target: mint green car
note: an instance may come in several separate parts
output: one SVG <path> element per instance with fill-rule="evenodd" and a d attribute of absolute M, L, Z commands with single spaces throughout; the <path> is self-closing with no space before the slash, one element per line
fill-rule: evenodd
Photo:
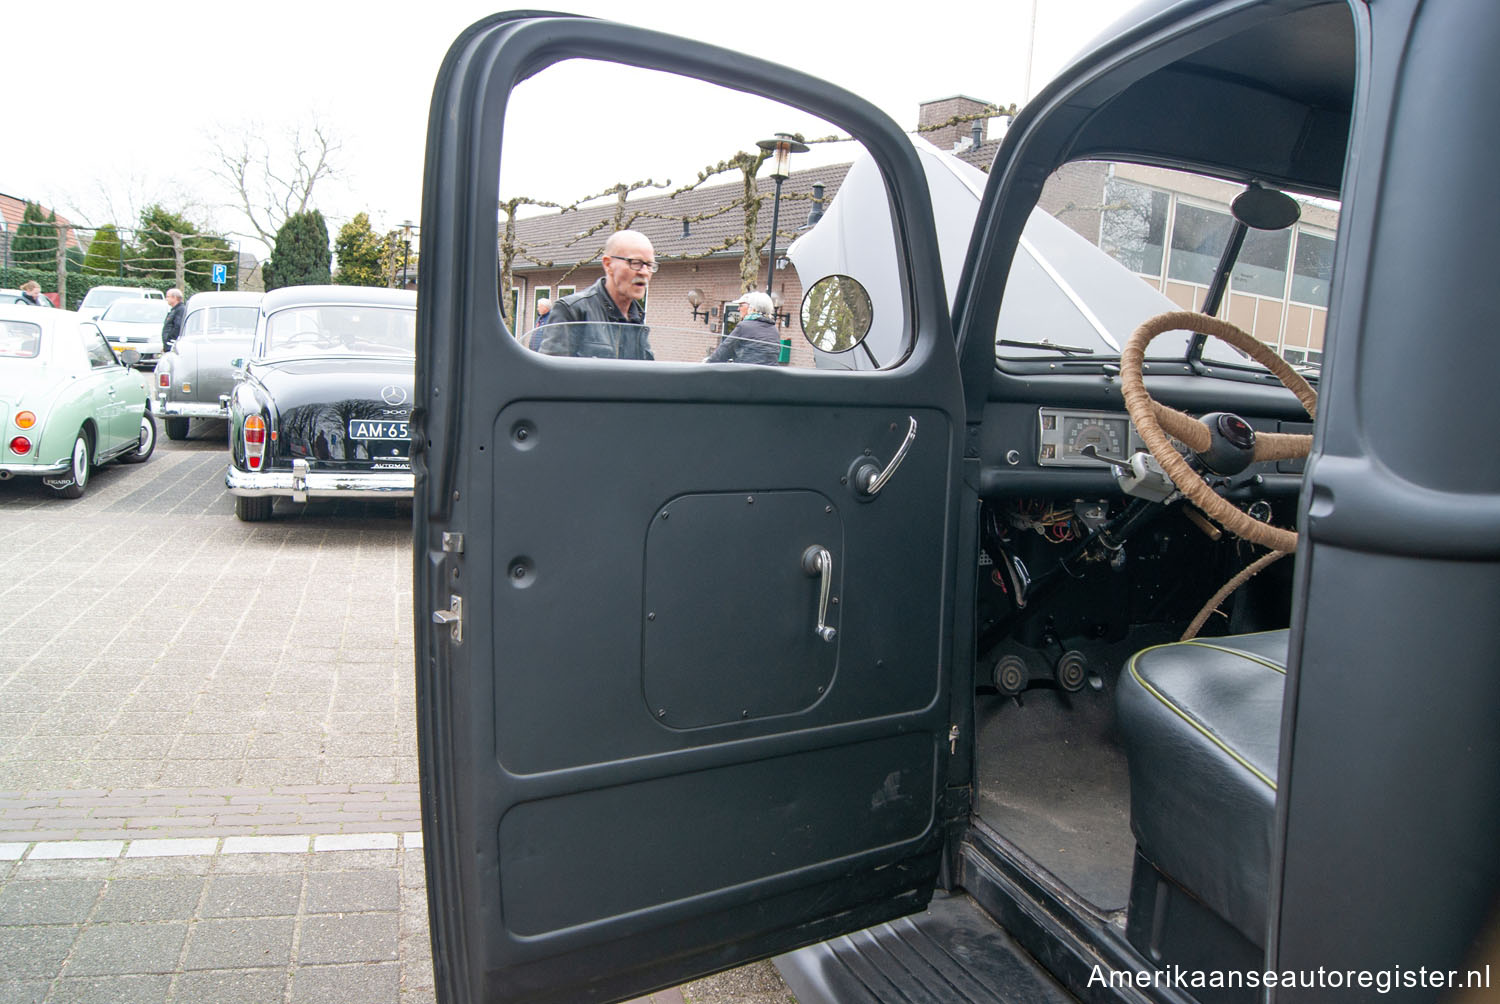
<path fill-rule="evenodd" d="M 131 367 L 139 358 L 133 349 L 117 356 L 96 325 L 82 321 L 75 312 L 0 305 L 0 443 L 0 482 L 18 476 L 37 477 L 65 498 L 80 498 L 84 493 L 94 467 L 117 458 L 124 463 L 142 463 L 151 456 L 156 442 L 156 425 L 148 403 L 147 376 Z"/>

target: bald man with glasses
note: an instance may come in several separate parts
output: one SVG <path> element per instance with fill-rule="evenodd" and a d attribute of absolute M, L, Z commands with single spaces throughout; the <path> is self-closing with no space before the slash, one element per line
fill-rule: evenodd
<path fill-rule="evenodd" d="M 609 237 L 603 249 L 603 276 L 587 289 L 556 300 L 549 315 L 540 350 L 544 354 L 575 357 L 653 360 L 642 304 L 651 279 L 658 267 L 651 242 L 640 232 L 622 229 Z"/>

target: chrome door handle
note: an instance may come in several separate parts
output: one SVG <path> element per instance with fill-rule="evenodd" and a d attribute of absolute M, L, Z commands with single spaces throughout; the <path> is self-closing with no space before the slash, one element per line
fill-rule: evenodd
<path fill-rule="evenodd" d="M 809 575 L 820 577 L 820 595 L 818 603 L 815 633 L 823 642 L 831 642 L 836 634 L 835 629 L 826 624 L 833 570 L 833 559 L 827 548 L 820 545 L 811 545 L 804 551 L 801 560 L 802 569 Z"/>
<path fill-rule="evenodd" d="M 909 416 L 909 427 L 903 442 L 884 470 L 879 470 L 873 462 L 867 462 L 860 465 L 855 473 L 855 483 L 858 490 L 865 496 L 874 496 L 883 488 L 904 460 L 915 437 L 917 429 L 917 422 L 914 416 Z"/>

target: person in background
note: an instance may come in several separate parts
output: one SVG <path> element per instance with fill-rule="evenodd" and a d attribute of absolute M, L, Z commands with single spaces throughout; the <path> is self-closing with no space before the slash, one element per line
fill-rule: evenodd
<path fill-rule="evenodd" d="M 765 292 L 750 291 L 733 302 L 741 305 L 743 315 L 730 334 L 725 336 L 717 348 L 703 361 L 711 363 L 734 362 L 750 364 L 773 365 L 778 362 L 781 344 L 772 315 L 773 307 L 770 297 Z"/>
<path fill-rule="evenodd" d="M 651 278 L 658 269 L 652 244 L 643 233 L 623 229 L 611 235 L 604 245 L 602 261 L 604 276 L 585 290 L 558 299 L 552 305 L 541 346 L 543 354 L 578 357 L 653 360 L 642 304 Z"/>
<path fill-rule="evenodd" d="M 40 285 L 35 281 L 26 281 L 20 288 L 23 303 L 34 306 L 50 306 L 50 304 L 43 301 Z"/>
<path fill-rule="evenodd" d="M 172 350 L 173 345 L 181 332 L 185 311 L 182 292 L 176 288 L 170 288 L 165 295 L 165 299 L 170 308 L 164 319 L 162 329 L 162 344 L 164 353 Z"/>
<path fill-rule="evenodd" d="M 546 324 L 550 316 L 551 300 L 547 298 L 541 298 L 536 303 L 535 309 L 536 315 L 535 325 L 531 333 L 528 346 L 533 351 L 539 351 L 543 337 L 542 326 Z"/>

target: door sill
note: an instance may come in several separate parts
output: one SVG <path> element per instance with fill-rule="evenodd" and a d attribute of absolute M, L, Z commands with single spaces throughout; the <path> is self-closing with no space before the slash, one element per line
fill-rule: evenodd
<path fill-rule="evenodd" d="M 775 964 L 800 1004 L 879 1004 L 897 1001 L 933 1004 L 1071 1004 L 1075 1000 L 972 899 L 960 892 L 937 893 L 925 911 L 777 957 Z"/>

